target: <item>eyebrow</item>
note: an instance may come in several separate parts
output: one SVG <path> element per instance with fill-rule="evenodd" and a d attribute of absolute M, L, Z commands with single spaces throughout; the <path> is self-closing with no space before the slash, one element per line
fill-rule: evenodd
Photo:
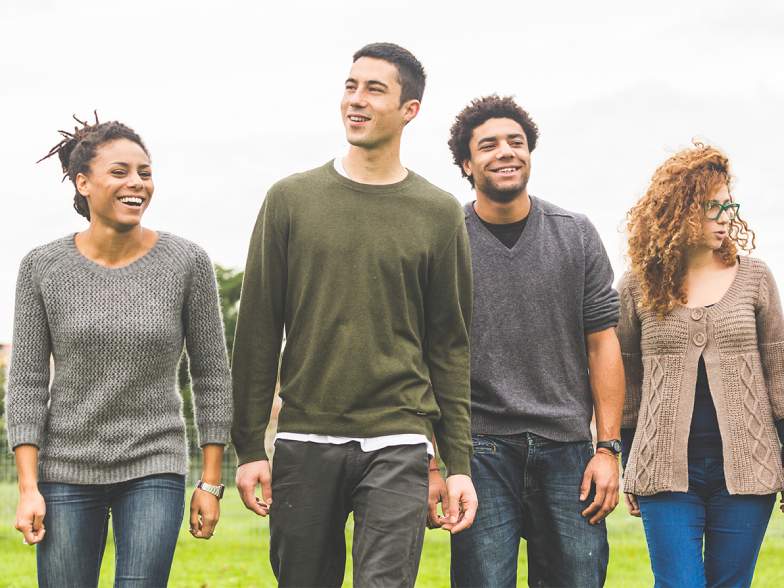
<path fill-rule="evenodd" d="M 386 90 L 390 87 L 385 83 L 379 80 L 371 80 L 373 79 L 366 81 L 366 85 L 378 85 L 383 86 Z M 353 78 L 347 78 L 345 82 L 346 83 L 353 83 L 358 84 L 357 80 Z"/>
<path fill-rule="evenodd" d="M 491 142 L 495 142 L 498 138 L 495 136 L 490 136 L 488 137 L 484 137 L 478 140 L 477 144 L 480 145 L 484 143 Z M 518 133 L 514 133 L 512 134 L 506 135 L 506 139 L 511 139 L 524 138 L 526 135 Z"/>
<path fill-rule="evenodd" d="M 108 164 L 111 165 L 119 165 L 127 167 L 131 167 L 129 166 L 131 165 L 126 162 L 120 161 L 115 161 Z M 151 167 L 151 164 L 147 163 L 143 163 L 138 166 L 140 167 Z"/>

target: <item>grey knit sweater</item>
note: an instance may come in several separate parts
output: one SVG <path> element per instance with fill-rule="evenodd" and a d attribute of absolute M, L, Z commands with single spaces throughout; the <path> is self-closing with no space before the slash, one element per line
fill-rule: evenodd
<path fill-rule="evenodd" d="M 532 205 L 525 228 L 516 244 L 510 249 L 503 245 L 480 220 L 470 203 L 465 206 L 466 223 L 471 247 L 474 287 L 473 317 L 471 327 L 472 432 L 490 434 L 534 433 L 555 441 L 589 440 L 593 403 L 589 379 L 585 334 L 616 326 L 619 310 L 618 293 L 612 288 L 613 270 L 597 231 L 585 216 L 569 212 L 538 198 L 531 197 Z"/>
<path fill-rule="evenodd" d="M 11 448 L 27 443 L 39 447 L 39 480 L 84 484 L 113 483 L 158 473 L 187 473 L 187 456 L 182 401 L 177 389 L 177 365 L 185 342 L 189 355 L 200 444 L 228 442 L 232 413 L 230 377 L 213 268 L 207 255 L 197 244 L 161 231 L 157 243 L 145 256 L 122 268 L 108 269 L 81 256 L 71 235 L 35 249 L 22 260 L 17 285 L 12 355 L 6 402 L 8 437 Z M 54 373 L 50 384 L 50 355 L 53 359 Z"/>

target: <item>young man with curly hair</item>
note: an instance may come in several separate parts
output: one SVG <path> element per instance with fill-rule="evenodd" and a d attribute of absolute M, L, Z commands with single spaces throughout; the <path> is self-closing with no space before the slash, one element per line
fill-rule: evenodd
<path fill-rule="evenodd" d="M 472 524 L 477 503 L 470 477 L 470 401 L 468 339 L 471 305 L 470 251 L 461 208 L 455 199 L 400 164 L 402 130 L 418 113 L 425 83 L 425 69 L 409 51 L 390 43 L 375 43 L 358 50 L 344 85 L 341 113 L 349 146 L 347 156 L 281 180 L 268 191 L 251 238 L 234 345 L 233 372 L 235 417 L 232 435 L 239 459 L 236 484 L 246 507 L 262 516 L 270 515 L 270 560 L 280 586 L 341 586 L 345 567 L 345 523 L 353 511 L 353 578 L 355 586 L 414 586 L 421 551 L 428 507 L 428 472 L 434 434 L 447 469 L 449 499 L 444 526 L 456 533 Z M 272 471 L 263 443 L 279 371 L 282 401 Z M 288 339 L 278 369 L 283 328 Z M 260 483 L 263 498 L 254 496 Z"/>
<path fill-rule="evenodd" d="M 474 281 L 474 302 L 471 329 L 471 375 L 473 456 L 470 469 L 480 502 L 474 527 L 459 535 L 452 535 L 452 586 L 515 587 L 520 537 L 527 540 L 529 586 L 600 586 L 604 583 L 609 554 L 604 519 L 618 504 L 619 473 L 617 459 L 624 390 L 624 374 L 615 328 L 620 310 L 611 266 L 596 229 L 584 215 L 570 212 L 528 194 L 527 185 L 539 130 L 528 114 L 510 98 L 491 95 L 474 100 L 456 117 L 449 142 L 455 163 L 476 191 L 476 201 L 465 206 L 465 219 L 470 241 Z M 594 453 L 590 425 L 595 413 L 598 443 Z"/>

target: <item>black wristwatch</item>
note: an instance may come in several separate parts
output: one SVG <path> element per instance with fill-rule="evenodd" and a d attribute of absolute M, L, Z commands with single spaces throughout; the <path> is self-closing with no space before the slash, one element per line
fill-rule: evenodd
<path fill-rule="evenodd" d="M 609 440 L 601 441 L 597 441 L 596 445 L 596 449 L 602 448 L 610 450 L 614 455 L 620 454 L 622 450 L 622 445 L 620 440 L 616 439 L 611 439 Z"/>

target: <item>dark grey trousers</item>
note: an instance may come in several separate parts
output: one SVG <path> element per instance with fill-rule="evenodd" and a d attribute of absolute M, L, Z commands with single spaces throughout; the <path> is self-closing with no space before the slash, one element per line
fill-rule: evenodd
<path fill-rule="evenodd" d="M 388 587 L 413 587 L 422 550 L 427 511 L 428 485 L 428 458 L 425 445 L 407 445 L 390 447 L 372 452 L 363 452 L 357 442 L 336 445 L 284 440 L 277 440 L 272 475 L 273 501 L 270 512 L 270 561 L 279 586 L 301 588 L 342 586 L 346 557 L 345 526 L 349 513 L 355 514 L 352 553 L 354 586 L 358 588 Z"/>

